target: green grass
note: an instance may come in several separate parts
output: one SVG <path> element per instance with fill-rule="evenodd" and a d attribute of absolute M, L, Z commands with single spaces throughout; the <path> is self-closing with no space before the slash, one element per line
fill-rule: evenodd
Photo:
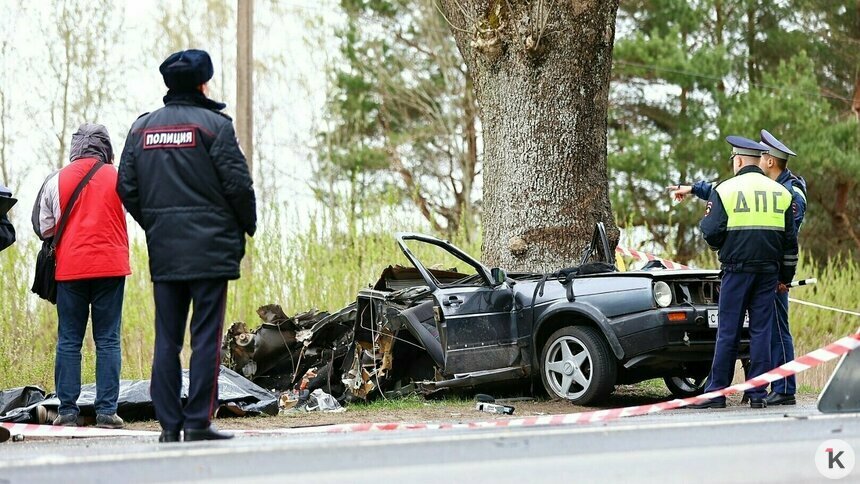
<path fill-rule="evenodd" d="M 434 406 L 439 407 L 445 407 L 455 405 L 467 405 L 472 404 L 474 400 L 465 398 L 451 397 L 451 396 L 438 400 L 428 400 L 418 395 L 413 394 L 401 397 L 385 399 L 378 399 L 368 402 L 357 401 L 349 405 L 350 410 L 359 410 L 371 412 L 382 411 L 413 410 L 421 409 Z"/>
<path fill-rule="evenodd" d="M 270 211 L 263 230 L 249 245 L 250 262 L 241 279 L 230 286 L 227 323 L 241 319 L 254 328 L 259 321 L 255 311 L 261 304 L 278 303 L 290 314 L 312 308 L 336 310 L 353 301 L 358 290 L 374 282 L 386 265 L 408 263 L 392 237 L 395 231 L 421 228 L 406 226 L 399 216 L 390 215 L 360 229 L 344 230 L 341 222 L 319 217 L 303 232 L 291 231 L 276 222 L 280 217 L 276 211 Z M 56 313 L 54 307 L 31 294 L 32 266 L 39 245 L 31 239 L 0 253 L 0 351 L 0 389 L 34 383 L 48 389 L 53 388 L 53 364 L 56 336 Z M 146 246 L 142 241 L 134 241 L 131 252 L 133 274 L 127 282 L 123 318 L 123 378 L 144 379 L 149 377 L 154 336 L 153 329 L 154 310 L 151 284 L 148 277 Z M 856 260 L 837 259 L 820 266 L 809 264 L 803 256 L 797 278 L 818 277 L 818 285 L 791 290 L 793 298 L 857 310 L 857 293 L 860 288 L 860 268 Z M 858 318 L 791 304 L 791 320 L 799 355 L 853 332 L 860 324 Z M 800 384 L 820 389 L 834 367 L 830 365 L 801 375 Z M 94 347 L 89 335 L 84 350 L 83 381 L 94 381 Z M 453 240 L 462 248 L 475 255 L 480 254 L 480 241 Z M 381 400 L 373 405 L 410 405 L 411 400 Z"/>

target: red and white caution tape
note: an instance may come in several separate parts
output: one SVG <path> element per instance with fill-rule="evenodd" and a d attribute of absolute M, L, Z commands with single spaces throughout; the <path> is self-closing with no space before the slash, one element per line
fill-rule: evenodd
<path fill-rule="evenodd" d="M 860 346 L 860 333 L 840 339 L 829 345 L 811 352 L 781 366 L 747 381 L 716 391 L 693 397 L 652 404 L 577 413 L 458 423 L 380 423 L 346 424 L 316 427 L 285 429 L 280 433 L 342 433 L 380 431 L 422 430 L 463 429 L 473 429 L 584 424 L 615 420 L 620 418 L 655 413 L 701 403 L 717 398 L 748 390 L 807 370 L 844 355 Z"/>
<path fill-rule="evenodd" d="M 658 257 L 652 254 L 638 251 L 622 246 L 617 246 L 615 250 L 618 254 L 641 261 L 659 261 L 668 269 L 688 269 L 691 267 L 676 262 Z"/>

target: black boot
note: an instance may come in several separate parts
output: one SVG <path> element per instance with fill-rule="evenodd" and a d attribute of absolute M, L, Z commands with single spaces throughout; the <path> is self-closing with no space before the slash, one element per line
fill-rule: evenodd
<path fill-rule="evenodd" d="M 785 405 L 796 405 L 796 400 L 795 395 L 772 392 L 765 398 L 768 406 Z"/>
<path fill-rule="evenodd" d="M 175 431 L 163 430 L 160 435 L 158 441 L 161 443 L 167 443 L 180 442 L 180 431 Z"/>
<path fill-rule="evenodd" d="M 758 398 L 750 397 L 749 401 L 751 409 L 752 408 L 757 408 L 755 409 L 765 408 L 768 406 L 768 402 L 767 402 L 766 398 Z"/>
<path fill-rule="evenodd" d="M 688 405 L 682 408 L 695 409 L 721 408 L 726 408 L 726 403 L 725 399 L 715 399 L 711 400 L 698 404 Z"/>
<path fill-rule="evenodd" d="M 231 439 L 235 436 L 233 434 L 219 431 L 215 427 L 210 425 L 208 428 L 202 429 L 184 429 L 184 441 L 188 442 L 192 441 L 221 440 Z"/>

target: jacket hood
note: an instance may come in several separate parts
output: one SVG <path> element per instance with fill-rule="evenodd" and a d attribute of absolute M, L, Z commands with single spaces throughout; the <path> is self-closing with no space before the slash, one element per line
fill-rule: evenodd
<path fill-rule="evenodd" d="M 89 157 L 94 157 L 105 163 L 111 164 L 113 160 L 113 151 L 112 146 L 108 132 L 105 126 L 99 124 L 83 123 L 72 136 L 72 140 L 69 160 L 74 161 L 78 159 Z"/>

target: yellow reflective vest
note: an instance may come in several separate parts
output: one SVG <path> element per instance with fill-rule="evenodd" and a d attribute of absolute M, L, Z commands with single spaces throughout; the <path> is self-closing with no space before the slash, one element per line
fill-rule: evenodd
<path fill-rule="evenodd" d="M 751 165 L 743 168 L 732 178 L 720 183 L 712 192 L 708 201 L 706 213 L 700 225 L 705 239 L 713 250 L 717 250 L 723 270 L 731 272 L 779 272 L 780 282 L 790 282 L 796 269 L 798 253 L 797 237 L 792 208 L 792 195 L 785 187 L 769 178 L 757 166 Z"/>

